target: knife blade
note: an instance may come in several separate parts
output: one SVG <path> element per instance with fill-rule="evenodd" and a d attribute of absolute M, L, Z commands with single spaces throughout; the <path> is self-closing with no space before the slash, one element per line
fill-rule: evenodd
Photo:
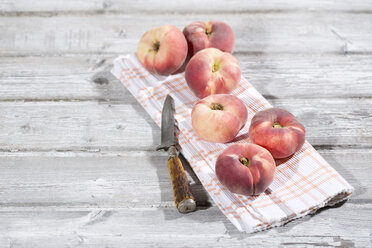
<path fill-rule="evenodd" d="M 167 95 L 163 106 L 161 124 L 161 144 L 155 149 L 158 150 L 163 149 L 168 151 L 168 168 L 171 178 L 174 196 L 174 199 L 176 207 L 180 213 L 186 213 L 194 211 L 196 208 L 195 198 L 194 198 L 190 189 L 190 185 L 185 172 L 181 161 L 178 156 L 177 144 L 177 140 L 175 132 L 175 123 L 173 105 L 173 100 L 171 96 Z"/>

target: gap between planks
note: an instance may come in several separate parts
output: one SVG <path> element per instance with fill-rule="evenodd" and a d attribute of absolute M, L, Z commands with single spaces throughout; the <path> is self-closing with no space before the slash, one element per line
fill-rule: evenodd
<path fill-rule="evenodd" d="M 40 151 L 22 151 L 10 152 L 4 151 L 0 152 L 0 157 L 84 157 L 145 157 L 154 156 L 168 158 L 168 153 L 164 151 L 148 150 L 135 150 L 128 150 L 106 151 L 94 151 L 90 152 L 84 151 L 58 151 L 54 150 Z M 365 148 L 356 148 L 358 149 L 337 147 L 337 149 L 328 148 L 316 149 L 323 155 L 333 155 L 354 154 L 353 155 L 370 153 L 372 151 L 369 147 Z M 372 160 L 372 153 L 371 158 Z"/>

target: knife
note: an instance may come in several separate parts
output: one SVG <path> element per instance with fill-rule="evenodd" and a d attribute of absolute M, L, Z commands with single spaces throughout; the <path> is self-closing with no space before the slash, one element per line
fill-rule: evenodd
<path fill-rule="evenodd" d="M 175 131 L 175 123 L 173 105 L 173 100 L 171 96 L 167 94 L 164 104 L 162 113 L 161 126 L 161 144 L 155 149 L 158 150 L 163 149 L 168 151 L 168 167 L 172 183 L 174 195 L 174 199 L 176 207 L 180 213 L 186 213 L 194 211 L 196 207 L 195 198 L 194 198 L 190 189 L 190 185 L 182 164 L 178 156 L 177 141 Z"/>

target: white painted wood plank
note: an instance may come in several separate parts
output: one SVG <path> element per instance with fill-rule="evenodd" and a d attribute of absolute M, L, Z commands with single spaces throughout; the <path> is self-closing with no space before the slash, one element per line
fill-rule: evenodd
<path fill-rule="evenodd" d="M 292 98 L 328 98 L 370 98 L 372 95 L 372 73 L 370 69 L 372 65 L 370 61 L 371 55 L 361 56 L 362 55 L 354 56 L 326 55 L 317 56 L 305 55 L 282 55 L 264 54 L 257 56 L 237 56 L 240 62 L 242 69 L 242 75 L 251 82 L 258 91 L 267 98 L 279 98 L 283 99 Z"/>
<path fill-rule="evenodd" d="M 365 146 L 370 147 L 372 143 L 372 137 L 369 130 L 372 128 L 372 117 L 371 110 L 372 102 L 368 99 L 318 99 L 276 99 L 270 100 L 273 106 L 286 109 L 295 115 L 303 124 L 306 128 L 306 132 L 307 140 L 313 145 L 317 146 L 318 148 L 330 146 L 361 147 Z"/>
<path fill-rule="evenodd" d="M 1 153 L 0 158 L 2 162 L 0 166 L 1 173 L 0 182 L 0 211 L 29 208 L 55 209 L 74 208 L 127 208 L 131 209 L 154 208 L 174 208 L 172 187 L 167 167 L 167 155 L 163 152 L 117 152 L 101 153 Z M 339 149 L 335 150 L 321 150 L 321 154 L 355 189 L 355 194 L 349 202 L 356 208 L 368 204 L 372 204 L 372 182 L 370 178 L 371 173 L 372 151 L 368 149 Z M 191 183 L 191 187 L 199 206 L 215 205 L 190 169 L 189 165 L 185 162 L 185 167 Z"/>
<path fill-rule="evenodd" d="M 118 104 L 107 102 L 73 102 L 5 102 L 0 105 L 0 147 L 6 150 L 47 150 L 51 151 L 56 150 L 78 150 L 91 151 L 116 149 L 141 150 L 153 150 L 160 140 L 160 130 L 139 104 Z"/>
<path fill-rule="evenodd" d="M 81 0 L 77 1 L 71 0 L 51 0 L 47 1 L 41 0 L 35 0 L 31 2 L 26 0 L 21 0 L 13 1 L 5 0 L 0 3 L 0 9 L 3 13 L 14 12 L 75 12 L 79 11 L 88 12 L 93 12 L 110 11 L 130 13 L 136 12 L 141 13 L 167 12 L 188 13 L 232 12 L 237 13 L 245 12 L 274 11 L 318 11 L 322 10 L 333 11 L 360 11 L 362 12 L 371 10 L 372 6 L 371 2 L 367 0 L 355 0 L 357 1 L 347 0 L 342 1 L 330 0 L 326 1 L 316 0 L 288 1 L 288 0 L 271 1 L 249 0 L 251 1 L 227 0 L 209 0 L 199 1 L 195 0 L 183 1 L 165 1 L 153 0 L 149 1 L 117 0 L 105 0 L 101 1 L 97 0 Z"/>
<path fill-rule="evenodd" d="M 76 207 L 80 208 L 89 207 L 146 208 L 174 207 L 173 198 L 173 193 L 167 165 L 168 155 L 164 152 L 119 152 L 110 154 L 92 153 L 79 153 L 78 158 L 76 153 L 69 153 L 45 154 L 33 153 L 31 157 L 13 153 L 10 157 L 3 154 L 0 158 L 5 161 L 0 167 L 4 173 L 0 181 L 0 208 L 27 207 L 50 207 L 54 208 L 67 207 Z M 211 205 L 210 199 L 194 173 L 190 172 L 191 168 L 185 162 L 185 168 L 188 173 L 192 189 L 199 206 Z"/>
<path fill-rule="evenodd" d="M 299 247 L 367 247 L 371 246 L 371 206 L 366 205 L 361 208 L 355 208 L 350 204 L 345 204 L 339 208 L 328 209 L 312 217 L 306 217 L 281 227 L 250 235 L 238 232 L 216 207 L 194 212 L 187 215 L 180 215 L 176 209 L 105 209 L 46 211 L 6 211 L 0 212 L 0 243 L 1 247 L 40 247 L 40 244 L 47 244 L 51 247 L 151 247 L 199 247 Z"/>
<path fill-rule="evenodd" d="M 172 187 L 167 165 L 168 155 L 163 152 L 120 152 L 103 155 L 99 153 L 83 154 L 79 156 L 64 153 L 57 156 L 46 155 L 42 156 L 27 156 L 11 157 L 2 155 L 1 159 L 5 162 L 0 166 L 2 174 L 0 181 L 0 208 L 6 208 L 11 209 L 21 207 L 49 207 L 54 208 L 73 207 L 77 208 L 94 207 L 139 208 L 174 208 Z M 206 192 L 195 175 L 191 172 L 189 178 L 193 192 L 198 202 L 198 207 L 212 204 Z M 190 167 L 185 163 L 186 171 L 190 172 Z"/>
<path fill-rule="evenodd" d="M 108 57 L 104 55 L 88 55 L 84 56 L 40 57 L 28 57 L 24 58 L 14 57 L 0 58 L 0 66 L 2 69 L 0 73 L 0 101 L 22 100 L 29 101 L 35 101 L 48 100 L 52 101 L 65 100 L 120 100 L 129 103 L 134 103 L 133 99 L 128 97 L 129 93 L 125 88 L 109 71 L 112 66 L 113 56 Z M 94 80 L 103 76 L 108 80 Z M 105 66 L 106 74 L 99 73 Z"/>
<path fill-rule="evenodd" d="M 350 56 L 340 56 L 331 54 L 319 56 L 315 55 L 286 55 L 264 54 L 262 55 L 238 55 L 237 57 L 241 65 L 243 76 L 249 80 L 257 89 L 261 93 L 269 99 L 276 98 L 360 98 L 372 96 L 372 71 L 372 58 L 366 55 Z M 128 97 L 129 92 L 108 72 L 115 56 L 109 55 L 92 55 L 83 56 L 39 57 L 28 57 L 24 58 L 14 57 L 0 58 L 0 101 L 23 100 L 29 101 L 33 100 L 37 101 L 46 100 L 54 101 L 63 100 L 119 100 L 126 103 L 135 103 L 134 98 Z M 103 78 L 108 80 L 97 80 Z"/>
<path fill-rule="evenodd" d="M 65 15 L 46 17 L 34 17 L 24 16 L 10 17 L 4 16 L 0 18 L 0 22 L 7 25 L 0 25 L 0 32 L 2 36 L 0 43 L 0 56 L 22 56 L 59 55 L 65 53 L 71 54 L 110 53 L 126 53 L 135 51 L 139 40 L 143 33 L 153 27 L 169 23 L 173 24 L 181 28 L 196 20 L 202 20 L 219 19 L 225 21 L 231 25 L 236 35 L 236 53 L 257 53 L 261 54 L 272 53 L 306 53 L 310 54 L 319 53 L 334 53 L 338 54 L 357 53 L 372 53 L 372 35 L 372 15 L 368 14 L 332 13 L 266 13 L 236 15 L 231 14 L 183 15 L 174 14 L 142 15 L 118 14 L 77 16 Z"/>
<path fill-rule="evenodd" d="M 85 151 L 94 150 L 111 151 L 127 149 L 132 150 L 154 150 L 160 140 L 160 129 L 139 104 L 129 104 L 117 102 L 96 101 L 76 102 L 72 101 L 62 102 L 45 102 L 0 102 L 0 149 L 4 151 L 51 151 L 55 150 L 68 151 Z M 350 147 L 371 147 L 372 131 L 372 99 L 270 99 L 271 103 L 275 106 L 287 109 L 299 118 L 306 128 L 308 141 L 315 146 L 326 147 L 339 146 Z"/>

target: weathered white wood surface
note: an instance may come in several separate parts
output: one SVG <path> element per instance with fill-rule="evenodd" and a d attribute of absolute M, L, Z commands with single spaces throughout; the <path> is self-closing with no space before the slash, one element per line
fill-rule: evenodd
<path fill-rule="evenodd" d="M 226 1 L 123 1 L 117 0 L 89 1 L 55 0 L 45 1 L 5 0 L 0 3 L 0 247 L 74 247 L 78 246 L 113 247 L 244 247 L 372 247 L 372 182 L 370 178 L 372 159 L 372 3 L 366 0 L 348 1 Z M 198 211 L 188 215 L 181 215 L 174 209 L 165 153 L 153 151 L 160 138 L 160 130 L 125 88 L 108 73 L 113 59 L 118 55 L 133 52 L 142 33 L 153 26 L 171 23 L 181 28 L 192 20 L 222 19 L 231 24 L 236 34 L 235 54 L 241 63 L 243 75 L 275 106 L 286 108 L 298 116 L 307 128 L 308 139 L 339 173 L 356 188 L 355 196 L 348 202 L 293 222 L 282 227 L 251 235 L 239 233 L 211 201 L 190 168 L 186 165 L 199 205 Z"/>
<path fill-rule="evenodd" d="M 3 48 L 0 52 L 2 56 L 31 56 L 74 54 L 89 54 L 93 53 L 108 54 L 126 53 L 135 51 L 139 39 L 146 29 L 166 23 L 171 23 L 181 29 L 188 24 L 195 20 L 209 20 L 218 19 L 228 22 L 232 27 L 237 37 L 235 52 L 244 54 L 289 53 L 305 53 L 368 54 L 372 52 L 372 29 L 371 25 L 372 19 L 370 13 L 360 13 L 338 12 L 334 13 L 302 12 L 230 14 L 222 15 L 218 13 L 180 15 L 176 13 L 132 14 L 117 14 L 53 15 L 49 17 L 41 16 L 0 16 L 0 23 L 8 23 L 0 26 Z"/>
<path fill-rule="evenodd" d="M 172 248 L 179 247 L 312 247 L 370 247 L 370 222 L 366 219 L 360 219 L 360 216 L 368 216 L 372 209 L 368 206 L 356 208 L 350 204 L 330 210 L 326 210 L 314 216 L 308 216 L 280 228 L 250 235 L 239 233 L 229 221 L 225 219 L 218 209 L 214 207 L 184 216 L 169 208 L 131 208 L 127 209 L 111 208 L 71 210 L 63 208 L 56 211 L 51 208 L 38 210 L 2 211 L 0 217 L 1 223 L 0 230 L 3 247 L 40 247 L 40 244 L 49 247 L 167 247 Z M 351 226 L 349 222 L 358 222 L 358 228 Z"/>
<path fill-rule="evenodd" d="M 311 0 L 291 1 L 287 0 L 269 1 L 253 0 L 249 1 L 229 0 L 207 0 L 201 1 L 197 0 L 181 1 L 133 0 L 79 0 L 77 3 L 76 0 L 47 0 L 35 0 L 31 2 L 26 0 L 18 0 L 16 1 L 6 0 L 1 2 L 0 9 L 3 13 L 13 15 L 18 13 L 27 14 L 35 14 L 51 12 L 55 14 L 63 13 L 68 11 L 69 14 L 77 12 L 92 13 L 100 13 L 100 11 L 107 11 L 144 14 L 145 13 L 162 13 L 167 12 L 180 14 L 201 13 L 223 13 L 230 12 L 237 13 L 252 12 L 254 13 L 266 11 L 276 12 L 283 11 L 319 11 L 323 10 L 327 11 L 368 12 L 372 9 L 372 3 L 367 0 L 345 0 L 341 2 L 336 0 L 330 0 L 326 1 L 318 0 Z"/>
<path fill-rule="evenodd" d="M 104 101 L 53 101 L 9 102 L 0 102 L 0 116 L 1 122 L 0 149 L 4 151 L 49 151 L 57 150 L 61 151 L 102 150 L 154 150 L 160 139 L 160 131 L 158 127 L 137 103 L 123 103 L 112 101 L 108 102 Z M 271 99 L 270 102 L 275 106 L 287 109 L 297 116 L 304 125 L 307 131 L 307 140 L 317 148 L 338 146 L 360 148 L 366 147 L 371 148 L 372 136 L 372 99 L 340 99 Z"/>
<path fill-rule="evenodd" d="M 308 98 L 369 98 L 372 91 L 371 77 L 372 59 L 370 55 L 342 56 L 331 54 L 321 55 L 298 54 L 294 55 L 269 53 L 258 55 L 237 55 L 242 68 L 243 76 L 249 80 L 256 88 L 262 94 L 269 100 L 276 98 L 285 100 L 291 98 L 303 99 Z M 135 100 L 125 88 L 109 74 L 103 73 L 110 68 L 110 64 L 116 55 L 98 54 L 100 55 L 81 55 L 42 57 L 7 57 L 0 60 L 0 79 L 1 83 L 0 92 L 0 101 L 7 101 L 21 100 L 28 101 L 91 100 L 108 101 L 117 101 L 134 104 Z M 95 80 L 101 77 L 107 78 L 108 81 Z"/>
<path fill-rule="evenodd" d="M 164 164 L 167 159 L 166 154 L 150 151 L 111 151 L 107 152 L 34 152 L 2 153 L 1 158 L 2 162 L 2 177 L 0 181 L 1 195 L 0 207 L 9 211 L 12 207 L 27 208 L 37 207 L 39 203 L 43 208 L 50 207 L 54 208 L 67 207 L 82 208 L 86 207 L 121 208 L 173 207 L 173 196 L 167 168 Z M 355 208 L 361 207 L 365 203 L 371 203 L 370 196 L 372 192 L 372 180 L 369 180 L 371 171 L 369 159 L 372 155 L 371 149 L 339 149 L 334 151 L 326 150 L 319 150 L 325 159 L 333 162 L 332 165 L 356 188 L 356 194 L 351 202 Z M 192 184 L 192 189 L 197 191 L 197 198 L 203 201 L 200 205 L 215 205 L 211 201 L 194 174 L 189 173 Z M 354 163 L 355 156 L 360 157 L 360 163 L 356 166 L 346 166 Z"/>

